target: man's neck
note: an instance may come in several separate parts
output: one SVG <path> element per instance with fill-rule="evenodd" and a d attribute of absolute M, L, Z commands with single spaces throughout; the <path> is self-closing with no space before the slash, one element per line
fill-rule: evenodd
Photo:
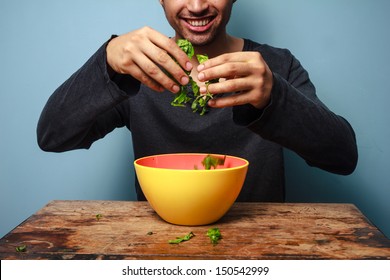
<path fill-rule="evenodd" d="M 226 35 L 219 38 L 216 38 L 213 42 L 207 45 L 201 46 L 195 46 L 195 53 L 198 54 L 207 54 L 210 58 L 218 56 L 222 54 L 227 53 L 242 51 L 243 49 L 243 39 L 231 36 L 227 34 L 224 34 Z"/>

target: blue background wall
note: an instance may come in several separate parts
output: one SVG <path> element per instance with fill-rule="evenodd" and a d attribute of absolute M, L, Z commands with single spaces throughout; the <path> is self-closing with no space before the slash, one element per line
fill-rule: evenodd
<path fill-rule="evenodd" d="M 36 126 L 42 107 L 54 89 L 84 63 L 112 33 L 120 34 L 147 25 L 167 35 L 173 34 L 165 19 L 158 0 L 133 1 L 123 0 L 68 0 L 64 1 L 42 0 L 33 1 L 23 0 L 1 1 L 0 6 L 0 230 L 1 237 L 52 199 L 98 199 L 131 200 L 136 198 L 132 186 L 134 178 L 130 133 L 124 129 L 118 129 L 99 142 L 95 143 L 89 151 L 74 151 L 61 154 L 47 153 L 40 151 L 36 143 Z M 356 204 L 366 216 L 389 237 L 390 233 L 389 216 L 390 212 L 389 149 L 390 130 L 388 109 L 390 102 L 388 82 L 390 75 L 390 35 L 388 31 L 390 2 L 386 0 L 331 0 L 325 1 L 239 0 L 235 5 L 229 29 L 232 34 L 290 49 L 308 70 L 321 98 L 331 109 L 347 118 L 353 126 L 357 135 L 360 157 L 358 166 L 354 174 L 346 177 L 330 174 L 308 166 L 292 152 L 286 151 L 287 192 L 289 201 L 348 202 Z"/>

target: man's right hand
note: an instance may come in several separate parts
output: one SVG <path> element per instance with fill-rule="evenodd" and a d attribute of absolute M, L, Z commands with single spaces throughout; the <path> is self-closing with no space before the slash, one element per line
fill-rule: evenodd
<path fill-rule="evenodd" d="M 187 56 L 177 45 L 174 40 L 148 27 L 144 27 L 112 39 L 108 44 L 106 49 L 107 55 L 107 62 L 114 71 L 121 74 L 129 74 L 147 86 L 157 91 L 162 91 L 166 89 L 176 94 L 180 90 L 180 86 L 161 69 L 162 68 L 172 75 L 172 77 L 182 85 L 186 85 L 189 81 L 189 77 L 182 68 L 190 72 L 193 66 Z M 173 60 L 176 59 L 177 63 Z"/>

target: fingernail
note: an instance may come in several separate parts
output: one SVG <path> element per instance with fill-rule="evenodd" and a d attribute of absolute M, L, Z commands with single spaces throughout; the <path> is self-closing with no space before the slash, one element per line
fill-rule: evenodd
<path fill-rule="evenodd" d="M 208 101 L 208 105 L 210 106 L 214 106 L 216 103 L 216 101 L 212 99 Z"/>
<path fill-rule="evenodd" d="M 198 79 L 201 81 L 203 81 L 205 77 L 204 73 L 199 73 L 198 75 Z"/>
<path fill-rule="evenodd" d="M 188 62 L 187 61 L 185 68 L 186 66 L 186 70 L 188 71 L 191 71 L 193 67 L 192 63 Z"/>
<path fill-rule="evenodd" d="M 198 65 L 197 70 L 200 71 L 201 71 L 205 68 L 203 64 L 199 64 L 201 65 Z"/>
<path fill-rule="evenodd" d="M 189 78 L 187 76 L 183 76 L 180 81 L 182 85 L 187 85 L 189 82 Z"/>
<path fill-rule="evenodd" d="M 176 85 L 175 85 L 172 87 L 172 91 L 175 93 L 179 91 L 180 89 L 180 87 Z"/>
<path fill-rule="evenodd" d="M 206 93 L 207 92 L 207 88 L 205 86 L 201 86 L 199 89 L 200 93 Z"/>

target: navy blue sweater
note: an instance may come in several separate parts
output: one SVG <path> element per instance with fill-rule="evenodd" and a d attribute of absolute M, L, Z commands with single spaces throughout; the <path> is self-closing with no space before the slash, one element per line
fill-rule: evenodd
<path fill-rule="evenodd" d="M 55 91 L 48 101 L 42 113 L 38 124 L 37 133 L 39 146 L 46 151 L 61 152 L 74 149 L 89 148 L 93 142 L 103 137 L 116 128 L 126 126 L 131 132 L 135 158 L 156 154 L 186 152 L 200 152 L 225 154 L 243 157 L 250 162 L 247 178 L 237 201 L 285 201 L 283 147 L 294 151 L 310 165 L 338 174 L 350 174 L 355 169 L 358 157 L 354 131 L 346 120 L 329 110 L 319 99 L 306 71 L 295 57 L 287 50 L 256 43 L 246 39 L 243 51 L 259 51 L 273 72 L 274 80 L 270 104 L 262 110 L 258 110 L 250 105 L 238 106 L 232 108 L 212 109 L 203 116 L 193 113 L 190 107 L 172 107 L 170 103 L 174 97 L 171 92 L 156 93 L 128 75 L 116 74 L 112 77 L 107 70 L 105 44 L 76 72 Z M 134 182 L 139 200 L 145 200 L 137 182 Z"/>

